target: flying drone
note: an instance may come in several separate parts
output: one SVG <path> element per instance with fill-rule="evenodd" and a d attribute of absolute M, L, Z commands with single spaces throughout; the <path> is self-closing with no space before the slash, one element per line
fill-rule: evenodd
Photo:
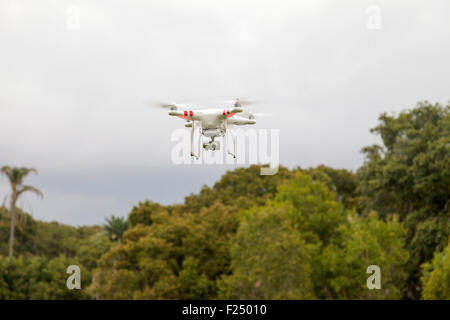
<path fill-rule="evenodd" d="M 228 107 L 217 109 L 191 109 L 188 105 L 175 103 L 163 104 L 157 104 L 161 107 L 170 109 L 168 115 L 178 117 L 187 121 L 185 127 L 191 128 L 190 143 L 190 155 L 198 159 L 200 155 L 200 146 L 202 145 L 204 150 L 209 150 L 213 151 L 220 150 L 220 142 L 214 139 L 220 137 L 225 137 L 227 144 L 227 153 L 236 159 L 236 136 L 230 127 L 246 125 L 252 125 L 256 124 L 255 117 L 257 115 L 243 109 L 243 105 L 250 105 L 250 101 L 237 99 L 231 101 L 227 101 L 227 104 L 232 104 Z M 194 135 L 197 128 L 199 132 L 198 141 L 198 150 L 196 154 L 194 151 Z M 228 141 L 230 135 L 233 142 L 232 152 Z M 202 137 L 210 138 L 210 140 L 202 144 Z"/>

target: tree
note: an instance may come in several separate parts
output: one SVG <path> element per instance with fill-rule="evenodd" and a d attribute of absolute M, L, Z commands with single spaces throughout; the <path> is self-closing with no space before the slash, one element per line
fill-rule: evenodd
<path fill-rule="evenodd" d="M 46 257 L 36 256 L 0 257 L 0 300 L 31 299 L 88 299 L 89 296 L 84 288 L 90 283 L 90 272 L 83 267 L 76 259 L 62 255 L 52 259 L 47 259 Z M 69 276 L 66 271 L 69 265 L 76 265 L 80 266 L 81 272 L 81 290 L 69 290 L 66 285 L 66 281 Z"/>
<path fill-rule="evenodd" d="M 329 190 L 325 184 L 319 181 L 314 181 L 311 175 L 300 171 L 295 173 L 295 177 L 286 183 L 279 186 L 274 201 L 285 206 L 291 205 L 294 209 L 291 215 L 292 221 L 303 235 L 304 239 L 310 243 L 315 243 L 320 241 L 324 244 L 328 243 L 335 233 L 337 226 L 346 219 L 346 214 L 343 205 L 338 201 L 335 193 Z"/>
<path fill-rule="evenodd" d="M 42 199 L 43 195 L 42 192 L 36 188 L 32 186 L 28 185 L 23 185 L 23 180 L 28 174 L 32 172 L 37 173 L 36 169 L 32 168 L 19 167 L 13 167 L 5 166 L 0 169 L 2 174 L 6 175 L 9 180 L 11 188 L 10 205 L 11 224 L 10 233 L 9 252 L 9 256 L 13 256 L 13 251 L 15 231 L 16 219 L 15 209 L 17 200 L 23 193 L 28 192 L 32 192 L 41 197 Z"/>
<path fill-rule="evenodd" d="M 289 224 L 291 234 L 304 240 L 309 250 L 310 277 L 314 286 L 314 296 L 323 299 L 358 299 L 381 298 L 400 298 L 401 289 L 404 287 L 406 274 L 405 267 L 409 252 L 404 248 L 406 231 L 397 218 L 390 217 L 387 222 L 379 219 L 375 213 L 365 216 L 358 217 L 354 210 L 345 210 L 335 193 L 331 191 L 322 181 L 326 181 L 323 177 L 319 179 L 312 179 L 320 172 L 320 168 L 311 175 L 303 171 L 298 171 L 293 179 L 278 187 L 278 191 L 273 201 L 269 201 L 267 205 L 254 210 L 267 210 L 273 206 L 283 212 L 281 221 Z M 366 288 L 366 268 L 372 264 L 378 264 L 382 269 L 383 275 L 382 279 L 383 289 L 375 293 Z M 271 254 L 283 261 L 275 252 Z M 263 242 L 269 248 L 271 244 Z M 240 265 L 245 265 L 244 261 L 240 261 Z M 247 223 L 253 223 L 254 218 Z M 290 264 L 288 260 L 283 264 Z M 287 266 L 280 270 L 287 270 Z M 273 226 L 274 230 L 280 231 Z"/>
<path fill-rule="evenodd" d="M 183 204 L 167 205 L 162 205 L 156 202 L 149 200 L 137 203 L 139 204 L 133 207 L 128 217 L 128 220 L 131 226 L 135 226 L 138 224 L 151 225 L 155 216 L 162 212 L 166 212 L 170 214 L 174 214 L 179 213 L 183 211 L 188 211 Z"/>
<path fill-rule="evenodd" d="M 122 217 L 116 217 L 112 214 L 111 217 L 107 217 L 106 220 L 107 223 L 103 226 L 108 233 L 110 241 L 121 241 L 123 233 L 128 229 L 128 222 Z"/>
<path fill-rule="evenodd" d="M 422 266 L 422 278 L 423 286 L 422 299 L 431 299 L 450 300 L 450 241 L 447 246 L 444 250 L 440 252 L 436 252 L 431 262 L 424 263 Z"/>
<path fill-rule="evenodd" d="M 74 241 L 77 245 L 75 254 L 69 257 L 74 257 L 85 267 L 90 271 L 93 271 L 98 266 L 98 262 L 101 256 L 109 250 L 109 248 L 115 243 L 110 241 L 107 232 L 103 228 L 97 227 L 99 228 L 93 228 L 84 234 L 81 239 L 77 239 Z"/>
<path fill-rule="evenodd" d="M 37 251 L 32 250 L 40 244 L 42 239 L 36 236 L 36 228 L 39 223 L 28 214 L 19 208 L 15 208 L 14 213 L 17 217 L 21 217 L 16 225 L 14 237 L 14 255 L 29 254 L 33 254 Z M 11 223 L 11 217 L 10 210 L 5 207 L 0 207 L 0 255 L 7 256 L 9 251 L 9 243 Z"/>
<path fill-rule="evenodd" d="M 219 285 L 220 291 L 220 298 L 227 299 L 314 299 L 313 284 L 311 280 L 311 262 L 310 249 L 301 235 L 291 222 L 288 211 L 294 209 L 287 206 L 281 206 L 273 203 L 263 207 L 257 207 L 246 212 L 239 226 L 235 240 L 231 250 L 231 264 L 232 274 L 223 278 Z"/>
<path fill-rule="evenodd" d="M 379 117 L 380 124 L 371 131 L 381 136 L 383 145 L 375 145 L 363 148 L 366 158 L 364 165 L 357 172 L 360 182 L 358 188 L 361 195 L 361 206 L 366 214 L 372 210 L 377 211 L 380 217 L 384 218 L 393 213 L 397 213 L 407 228 L 407 239 L 408 247 L 411 253 L 408 265 L 410 276 L 405 294 L 410 298 L 418 299 L 420 297 L 421 277 L 420 265 L 432 259 L 435 250 L 441 250 L 446 246 L 450 232 L 450 105 L 431 104 L 425 101 L 417 104 L 415 108 L 402 112 L 397 116 L 384 113 Z"/>
<path fill-rule="evenodd" d="M 199 212 L 202 208 L 209 207 L 218 201 L 226 205 L 231 207 L 236 211 L 250 208 L 256 205 L 263 205 L 266 201 L 271 199 L 275 196 L 278 186 L 293 176 L 293 172 L 284 167 L 280 166 L 277 175 L 260 175 L 261 165 L 252 165 L 247 168 L 238 168 L 232 171 L 228 171 L 216 182 L 212 188 L 204 186 L 198 195 L 191 194 L 185 198 L 185 206 L 187 211 L 192 212 Z"/>
<path fill-rule="evenodd" d="M 358 208 L 359 202 L 359 195 L 357 190 L 358 184 L 358 179 L 355 173 L 352 172 L 345 169 L 336 169 L 322 165 L 321 165 L 315 168 L 310 168 L 304 171 L 312 176 L 313 180 L 322 182 L 332 191 L 337 194 L 337 199 L 342 202 L 345 208 L 349 209 Z M 299 167 L 297 170 L 302 170 Z"/>
<path fill-rule="evenodd" d="M 381 124 L 370 130 L 381 136 L 384 146 L 376 145 L 363 148 L 366 158 L 364 165 L 357 171 L 361 182 L 359 188 L 363 195 L 363 200 L 367 211 L 374 209 L 382 216 L 396 211 L 403 219 L 411 212 L 421 209 L 426 209 L 431 215 L 449 209 L 450 173 L 450 105 L 443 107 L 438 104 L 432 105 L 428 102 L 418 103 L 416 108 L 401 113 L 397 116 L 393 116 L 383 113 L 379 118 Z"/>
<path fill-rule="evenodd" d="M 316 283 L 322 290 L 325 299 L 401 299 L 402 291 L 406 283 L 407 273 L 406 265 L 409 254 L 405 247 L 406 230 L 398 220 L 398 217 L 392 216 L 385 221 L 379 219 L 375 211 L 366 216 L 360 217 L 356 215 L 350 215 L 348 220 L 339 226 L 338 232 L 331 243 L 324 249 L 320 258 L 320 263 L 315 267 L 319 274 Z M 369 265 L 378 265 L 381 270 L 381 290 L 367 290 L 366 281 L 369 276 L 366 272 Z"/>
<path fill-rule="evenodd" d="M 139 223 L 124 233 L 122 242 L 112 247 L 99 261 L 99 267 L 94 273 L 93 282 L 89 290 L 94 297 L 101 299 L 205 299 L 217 297 L 216 280 L 228 270 L 230 261 L 228 250 L 229 242 L 237 227 L 236 215 L 229 208 L 218 202 L 208 208 L 204 208 L 198 213 L 183 212 L 170 214 L 166 211 L 160 212 L 152 217 L 150 225 Z"/>

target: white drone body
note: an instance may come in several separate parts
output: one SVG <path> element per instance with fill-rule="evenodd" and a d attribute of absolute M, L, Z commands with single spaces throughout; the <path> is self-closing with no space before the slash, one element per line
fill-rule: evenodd
<path fill-rule="evenodd" d="M 178 117 L 188 121 L 184 126 L 191 128 L 191 156 L 199 159 L 201 140 L 202 136 L 210 138 L 210 141 L 203 143 L 203 149 L 213 151 L 220 150 L 220 143 L 214 139 L 217 137 L 226 137 L 228 143 L 228 133 L 231 135 L 233 143 L 233 151 L 230 150 L 230 146 L 227 142 L 227 153 L 236 158 L 236 137 L 230 126 L 252 125 L 256 123 L 253 113 L 248 112 L 244 113 L 240 99 L 236 99 L 231 108 L 215 109 L 191 109 L 184 105 L 174 103 L 160 105 L 170 109 L 169 115 Z M 197 128 L 199 132 L 198 145 L 198 152 L 194 154 L 194 134 Z"/>

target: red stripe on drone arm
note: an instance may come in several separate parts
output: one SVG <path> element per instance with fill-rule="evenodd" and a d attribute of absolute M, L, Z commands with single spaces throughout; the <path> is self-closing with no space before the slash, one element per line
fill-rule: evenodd
<path fill-rule="evenodd" d="M 188 117 L 179 115 L 180 116 L 176 116 L 178 117 L 186 120 L 192 120 Z"/>
<path fill-rule="evenodd" d="M 232 113 L 228 115 L 225 117 L 229 118 L 235 115 L 237 113 Z"/>

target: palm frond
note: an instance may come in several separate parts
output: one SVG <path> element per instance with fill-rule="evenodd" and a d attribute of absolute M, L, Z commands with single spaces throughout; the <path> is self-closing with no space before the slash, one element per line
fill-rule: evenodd
<path fill-rule="evenodd" d="M 3 166 L 0 170 L 2 174 L 6 175 L 10 181 L 11 184 L 17 185 L 21 185 L 25 176 L 32 172 L 37 174 L 37 170 L 35 168 L 17 167 Z"/>
<path fill-rule="evenodd" d="M 12 178 L 12 168 L 9 166 L 3 166 L 0 170 L 0 172 L 6 176 L 11 180 Z"/>
<path fill-rule="evenodd" d="M 15 176 L 15 181 L 17 185 L 21 185 L 25 176 L 32 172 L 36 174 L 37 174 L 37 170 L 33 168 L 30 168 L 23 167 L 19 168 L 15 168 L 13 169 Z"/>
<path fill-rule="evenodd" d="M 128 222 L 125 218 L 121 217 L 116 217 L 113 215 L 109 216 L 111 217 L 106 217 L 106 219 L 105 219 L 107 223 L 103 225 L 105 229 L 108 233 L 111 241 L 121 240 L 124 232 L 128 229 Z"/>
<path fill-rule="evenodd" d="M 38 189 L 32 186 L 28 185 L 23 185 L 17 192 L 17 197 L 19 197 L 22 193 L 27 192 L 32 192 L 36 194 L 38 196 L 42 198 L 43 198 L 43 193 Z"/>

